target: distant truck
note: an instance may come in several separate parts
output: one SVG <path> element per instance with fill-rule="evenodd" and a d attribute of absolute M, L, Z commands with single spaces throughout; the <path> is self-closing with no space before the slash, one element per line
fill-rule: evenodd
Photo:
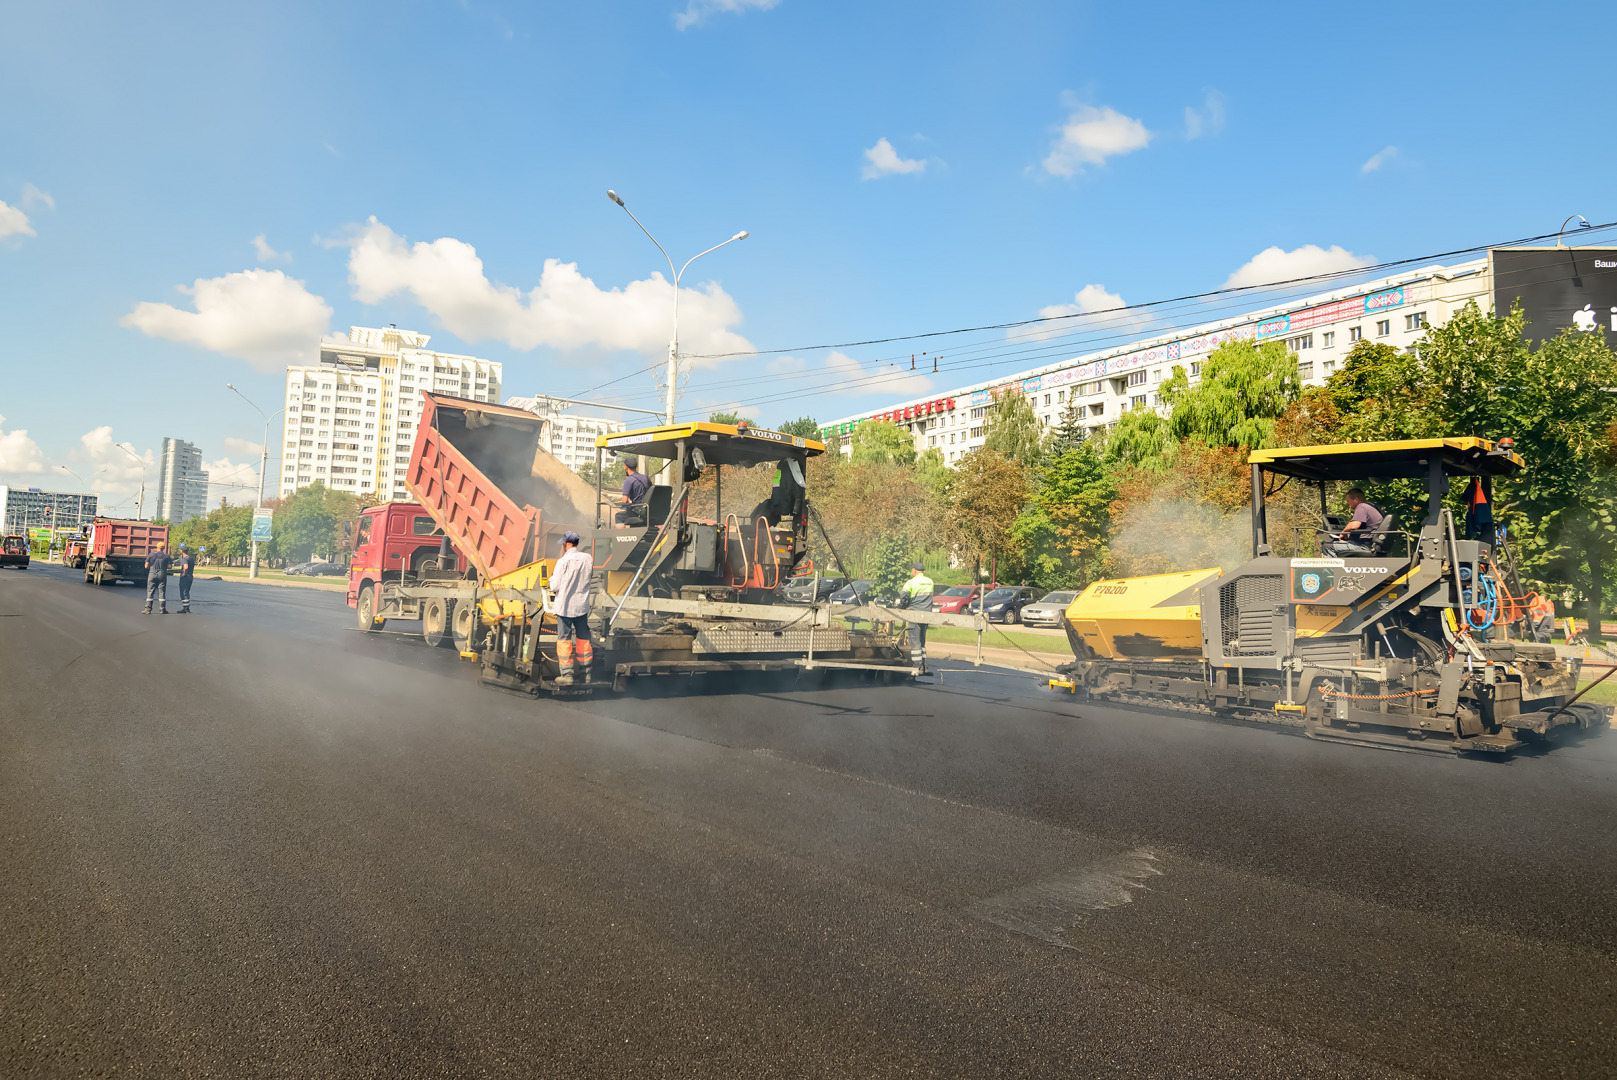
<path fill-rule="evenodd" d="M 30 554 L 27 537 L 19 535 L 7 535 L 0 542 L 0 566 L 10 566 L 26 569 L 30 562 Z"/>
<path fill-rule="evenodd" d="M 114 519 L 97 517 L 92 524 L 84 568 L 86 584 L 109 585 L 119 580 L 125 580 L 137 585 L 145 583 L 147 575 L 145 561 L 150 552 L 167 548 L 169 531 L 167 525 L 158 525 L 145 521 Z"/>
<path fill-rule="evenodd" d="M 81 571 L 91 555 L 91 531 L 87 524 L 77 534 L 61 539 L 61 564 L 75 571 Z"/>

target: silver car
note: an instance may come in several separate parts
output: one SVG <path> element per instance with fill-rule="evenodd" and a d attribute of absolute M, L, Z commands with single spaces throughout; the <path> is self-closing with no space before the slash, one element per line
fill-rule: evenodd
<path fill-rule="evenodd" d="M 1075 591 L 1056 591 L 1021 609 L 1020 619 L 1024 625 L 1040 627 L 1060 627 L 1066 609 L 1078 595 Z"/>

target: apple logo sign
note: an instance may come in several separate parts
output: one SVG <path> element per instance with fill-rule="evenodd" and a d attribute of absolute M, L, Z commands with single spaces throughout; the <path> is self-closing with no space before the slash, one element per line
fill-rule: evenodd
<path fill-rule="evenodd" d="M 1573 322 L 1574 328 L 1580 331 L 1593 331 L 1597 324 L 1597 318 L 1590 305 L 1586 304 L 1582 310 L 1576 311 L 1573 315 Z"/>

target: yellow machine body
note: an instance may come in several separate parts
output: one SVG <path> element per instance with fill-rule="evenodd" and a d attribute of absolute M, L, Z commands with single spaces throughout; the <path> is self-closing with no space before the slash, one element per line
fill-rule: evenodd
<path fill-rule="evenodd" d="M 1208 580 L 1222 576 L 1222 569 L 1210 569 L 1094 582 L 1069 605 L 1065 615 L 1076 652 L 1080 641 L 1091 656 L 1112 659 L 1147 659 L 1201 655 L 1201 610 L 1196 591 Z"/>
<path fill-rule="evenodd" d="M 542 587 L 548 587 L 549 578 L 556 564 L 557 559 L 543 559 L 529 563 L 503 575 L 489 578 L 484 587 L 490 591 L 511 590 L 531 590 Z M 503 618 L 514 618 L 521 620 L 524 614 L 522 601 L 518 599 L 502 600 L 492 596 L 488 596 L 479 601 L 484 623 L 493 624 Z"/>

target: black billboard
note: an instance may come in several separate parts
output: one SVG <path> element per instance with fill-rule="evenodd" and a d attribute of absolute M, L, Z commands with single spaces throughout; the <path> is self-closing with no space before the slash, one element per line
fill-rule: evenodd
<path fill-rule="evenodd" d="M 1617 343 L 1617 248 L 1553 247 L 1549 248 L 1504 248 L 1490 249 L 1495 314 L 1502 316 L 1509 311 L 1513 302 L 1519 301 L 1529 322 L 1527 337 L 1535 345 L 1567 328 L 1590 330 L 1603 327 L 1612 341 Z"/>

